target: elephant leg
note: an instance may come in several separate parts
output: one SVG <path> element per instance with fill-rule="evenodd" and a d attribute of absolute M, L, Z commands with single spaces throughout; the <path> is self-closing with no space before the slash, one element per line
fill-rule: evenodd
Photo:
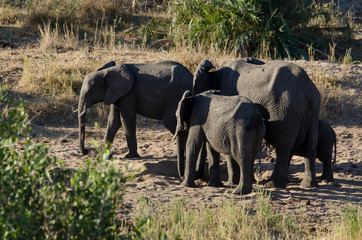
<path fill-rule="evenodd" d="M 129 153 L 125 155 L 125 158 L 136 158 L 140 156 L 137 152 L 137 148 L 136 129 L 136 118 L 137 114 L 136 110 L 136 106 L 134 106 L 128 101 L 122 101 L 122 103 L 120 107 L 121 113 L 121 122 L 126 136 L 127 146 L 128 144 Z"/>
<path fill-rule="evenodd" d="M 209 171 L 210 179 L 208 183 L 208 186 L 218 187 L 222 187 L 223 185 L 221 181 L 220 174 L 220 154 L 213 149 L 209 143 L 206 143 L 207 154 L 209 157 Z"/>
<path fill-rule="evenodd" d="M 239 164 L 229 155 L 226 156 L 226 157 L 228 173 L 228 178 L 227 185 L 235 185 L 239 183 L 240 179 L 240 171 Z"/>
<path fill-rule="evenodd" d="M 186 160 L 184 176 L 185 177 L 182 183 L 180 184 L 183 186 L 191 187 L 195 187 L 195 185 L 194 180 L 196 172 L 196 163 L 198 154 L 200 150 L 205 139 L 204 134 L 200 126 L 196 126 L 191 128 L 190 127 L 189 133 L 186 144 Z"/>
<path fill-rule="evenodd" d="M 292 147 L 291 144 L 285 144 L 283 145 L 275 146 L 276 155 L 276 159 L 273 172 L 271 176 L 264 184 L 265 187 L 269 188 L 274 187 L 278 187 L 285 188 L 287 183 L 288 177 L 288 169 L 290 157 L 290 152 L 292 151 Z"/>
<path fill-rule="evenodd" d="M 107 124 L 106 133 L 103 141 L 104 145 L 105 146 L 113 144 L 114 138 L 118 130 L 121 126 L 120 113 L 119 108 L 112 104 L 111 106 Z"/>
<path fill-rule="evenodd" d="M 323 163 L 323 172 L 320 178 L 321 182 L 323 180 L 325 180 L 328 182 L 333 182 L 334 180 L 332 166 L 332 149 L 327 149 L 327 152 L 324 148 L 325 152 L 321 153 L 318 150 L 318 156 L 319 160 Z"/>
<path fill-rule="evenodd" d="M 206 176 L 203 176 L 205 164 L 206 162 L 206 144 L 204 143 L 203 142 L 202 147 L 199 153 L 197 161 L 196 170 L 195 180 L 198 179 L 204 179 L 205 181 Z"/>
<path fill-rule="evenodd" d="M 317 153 L 318 130 L 318 121 L 315 122 L 317 123 L 313 125 L 309 131 L 306 138 L 306 143 L 307 149 L 305 161 L 305 175 L 303 180 L 301 183 L 301 187 L 306 188 L 310 188 L 319 186 L 316 180 L 315 165 L 315 160 Z"/>
<path fill-rule="evenodd" d="M 292 160 L 293 156 L 289 158 L 287 170 L 287 182 L 291 182 L 289 180 L 289 173 L 290 163 Z"/>
<path fill-rule="evenodd" d="M 252 184 L 253 164 L 253 156 L 248 156 L 244 154 L 243 155 L 238 157 L 236 160 L 239 166 L 240 170 L 240 179 L 239 183 L 233 192 L 236 194 L 247 194 L 251 192 L 252 190 Z"/>
<path fill-rule="evenodd" d="M 287 184 L 288 174 L 288 168 L 290 159 L 293 153 L 294 147 L 299 133 L 296 129 L 300 129 L 298 121 L 291 119 L 284 120 L 289 123 L 280 122 L 276 121 L 268 123 L 268 130 L 266 135 L 267 139 L 266 140 L 273 145 L 275 149 L 276 157 L 274 168 L 271 176 L 265 181 L 263 181 L 265 187 L 268 188 L 278 187 L 281 188 L 285 188 Z"/>

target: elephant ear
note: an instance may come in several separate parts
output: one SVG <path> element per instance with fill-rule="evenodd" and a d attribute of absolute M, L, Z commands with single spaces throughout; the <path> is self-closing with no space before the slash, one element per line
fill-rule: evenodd
<path fill-rule="evenodd" d="M 130 92 L 134 84 L 134 78 L 133 76 L 123 64 L 122 64 L 107 70 L 106 71 L 104 78 L 105 84 L 105 93 L 104 104 L 109 105 Z"/>
<path fill-rule="evenodd" d="M 178 104 L 178 107 L 175 114 L 177 122 L 175 134 L 173 138 L 173 139 L 181 132 L 185 131 L 185 115 L 187 98 L 191 96 L 192 96 L 191 92 L 192 91 L 189 90 L 185 91 L 181 99 Z"/>
<path fill-rule="evenodd" d="M 193 95 L 195 95 L 204 91 L 209 90 L 209 84 L 208 73 L 210 69 L 215 68 L 209 60 L 202 60 L 196 70 L 194 75 L 193 82 Z"/>
<path fill-rule="evenodd" d="M 117 64 L 113 61 L 111 61 L 105 64 L 100 68 L 96 70 L 98 71 L 111 67 L 116 65 Z"/>

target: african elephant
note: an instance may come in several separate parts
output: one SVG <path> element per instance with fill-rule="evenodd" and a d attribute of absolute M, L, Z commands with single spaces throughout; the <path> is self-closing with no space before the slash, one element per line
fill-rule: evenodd
<path fill-rule="evenodd" d="M 179 103 L 176 113 L 177 121 L 176 136 L 182 132 L 188 134 L 186 145 L 186 159 L 184 179 L 182 183 L 183 186 L 195 186 L 194 179 L 196 171 L 196 161 L 203 143 L 206 143 L 207 154 L 209 157 L 209 169 L 210 177 L 209 186 L 223 186 L 220 178 L 219 161 L 220 153 L 230 155 L 238 165 L 240 170 L 240 180 L 238 186 L 234 189 L 234 193 L 241 194 L 246 194 L 251 192 L 252 188 L 253 168 L 253 164 L 257 153 L 261 147 L 263 137 L 265 133 L 265 127 L 259 109 L 247 98 L 240 96 L 224 96 L 216 94 L 212 92 L 206 92 L 192 97 L 190 91 L 186 91 Z"/>
<path fill-rule="evenodd" d="M 318 136 L 317 149 L 317 153 L 316 157 L 323 163 L 323 172 L 319 180 L 325 180 L 328 182 L 334 182 L 332 167 L 332 161 L 333 145 L 334 147 L 334 158 L 333 162 L 335 163 L 336 159 L 336 136 L 335 132 L 331 126 L 325 121 L 319 119 L 318 124 Z M 294 155 L 302 156 L 303 157 L 308 157 L 302 146 L 299 145 L 295 147 Z"/>
<path fill-rule="evenodd" d="M 272 174 L 265 184 L 266 187 L 286 187 L 288 171 L 288 163 L 295 146 L 303 143 L 302 147 L 307 156 L 305 164 L 305 176 L 301 184 L 302 187 L 310 188 L 317 185 L 315 170 L 315 162 L 318 132 L 318 118 L 320 106 L 320 95 L 318 90 L 303 69 L 293 64 L 280 61 L 270 61 L 266 63 L 259 60 L 250 59 L 240 59 L 232 61 L 224 67 L 216 71 L 210 71 L 213 67 L 212 63 L 207 60 L 201 61 L 194 75 L 193 90 L 195 94 L 211 89 L 220 90 L 222 95 L 240 95 L 248 98 L 257 105 L 265 121 L 266 129 L 265 140 L 270 144 L 275 147 L 277 157 L 275 166 Z"/>
<path fill-rule="evenodd" d="M 192 88 L 193 77 L 191 72 L 180 63 L 169 61 L 162 62 L 145 64 L 123 64 L 117 65 L 113 62 L 108 63 L 99 69 L 86 75 L 80 93 L 78 108 L 79 132 L 80 150 L 81 154 L 87 154 L 88 150 L 84 148 L 85 136 L 86 110 L 94 104 L 103 102 L 107 105 L 111 105 L 106 132 L 104 139 L 104 144 L 113 142 L 115 135 L 122 124 L 125 132 L 129 153 L 125 156 L 130 158 L 139 156 L 137 152 L 136 127 L 136 117 L 137 113 L 149 118 L 163 120 L 163 124 L 171 133 L 175 134 L 176 124 L 176 120 L 175 113 L 180 99 L 185 91 Z M 184 140 L 180 139 L 179 143 L 186 142 L 186 135 Z"/>

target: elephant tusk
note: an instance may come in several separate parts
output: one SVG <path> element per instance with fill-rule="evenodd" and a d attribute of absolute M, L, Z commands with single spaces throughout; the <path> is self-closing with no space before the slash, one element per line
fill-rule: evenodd
<path fill-rule="evenodd" d="M 84 115 L 86 111 L 86 109 L 84 109 L 79 115 L 78 113 L 78 117 L 80 117 Z"/>
<path fill-rule="evenodd" d="M 176 132 L 173 137 L 171 141 L 174 141 L 176 138 L 178 134 L 177 132 Z"/>
<path fill-rule="evenodd" d="M 77 109 L 73 111 L 74 113 L 78 112 L 78 109 Z"/>

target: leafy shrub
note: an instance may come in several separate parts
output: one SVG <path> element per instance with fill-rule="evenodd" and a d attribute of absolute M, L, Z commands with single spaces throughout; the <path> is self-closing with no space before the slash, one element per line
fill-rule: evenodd
<path fill-rule="evenodd" d="M 172 2 L 172 11 L 175 16 L 173 23 L 173 27 L 177 42 L 183 42 L 190 44 L 194 47 L 201 47 L 204 49 L 212 49 L 224 51 L 231 51 L 239 55 L 255 55 L 266 58 L 282 58 L 287 57 L 291 58 L 304 56 L 308 58 L 307 51 L 307 45 L 313 43 L 315 48 L 321 48 L 328 45 L 323 39 L 324 33 L 329 32 L 335 29 L 330 23 L 333 16 L 339 16 L 339 13 L 333 10 L 333 3 L 323 4 L 316 3 L 315 1 L 303 1 L 297 0 L 293 1 L 285 0 L 272 1 L 258 0 L 253 1 L 237 0 L 182 0 Z"/>
<path fill-rule="evenodd" d="M 124 175 L 124 169 L 120 169 L 106 160 L 110 152 L 106 149 L 103 154 L 99 153 L 96 161 L 88 160 L 83 169 L 81 165 L 77 171 L 64 168 L 62 162 L 50 157 L 48 147 L 32 143 L 29 137 L 30 128 L 28 124 L 27 115 L 22 104 L 13 106 L 12 101 L 5 92 L 7 88 L 1 88 L 0 93 L 0 183 L 0 239 L 41 239 L 45 238 L 64 239 L 115 238 L 119 237 L 119 228 L 115 218 L 115 210 L 122 198 L 122 193 L 127 179 Z"/>

